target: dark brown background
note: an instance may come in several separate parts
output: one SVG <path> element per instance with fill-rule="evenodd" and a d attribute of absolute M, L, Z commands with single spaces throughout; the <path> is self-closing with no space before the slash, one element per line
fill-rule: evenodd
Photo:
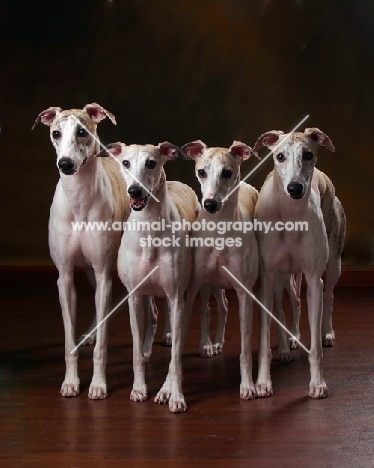
<path fill-rule="evenodd" d="M 95 100 L 117 116 L 117 128 L 106 121 L 99 126 L 99 135 L 104 143 L 121 140 L 127 143 L 157 143 L 167 140 L 179 145 L 200 138 L 210 146 L 229 146 L 235 138 L 253 145 L 260 134 L 271 129 L 289 130 L 306 115 L 311 114 L 305 126 L 317 126 L 329 135 L 338 150 L 333 154 L 321 148 L 317 166 L 332 178 L 346 211 L 348 222 L 345 262 L 356 265 L 374 263 L 373 216 L 373 159 L 372 138 L 374 98 L 373 87 L 374 5 L 371 1 L 325 0 L 201 0 L 53 1 L 41 0 L 30 2 L 13 0 L 0 6 L 1 60 L 0 64 L 1 180 L 1 264 L 50 264 L 47 241 L 47 225 L 49 209 L 58 175 L 47 128 L 41 126 L 31 133 L 31 127 L 38 113 L 49 106 L 80 107 Z M 167 165 L 168 177 L 182 180 L 196 187 L 192 163 L 181 160 Z M 273 164 L 269 161 L 248 181 L 259 189 Z M 257 162 L 250 160 L 244 164 L 244 174 L 252 169 Z"/>

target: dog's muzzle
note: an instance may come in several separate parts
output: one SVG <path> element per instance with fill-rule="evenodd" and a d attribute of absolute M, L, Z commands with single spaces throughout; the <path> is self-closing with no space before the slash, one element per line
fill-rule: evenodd
<path fill-rule="evenodd" d="M 136 211 L 140 211 L 146 207 L 149 199 L 149 194 L 148 194 L 144 197 L 142 197 L 143 191 L 141 187 L 132 185 L 134 186 L 129 186 L 128 193 L 130 197 L 130 208 Z"/>
<path fill-rule="evenodd" d="M 218 203 L 216 200 L 212 199 L 206 199 L 203 204 L 204 205 L 204 209 L 210 213 L 212 213 L 212 214 L 218 211 Z"/>
<path fill-rule="evenodd" d="M 291 183 L 287 185 L 287 189 L 289 196 L 293 199 L 300 199 L 303 197 L 304 187 L 301 183 Z"/>
<path fill-rule="evenodd" d="M 58 162 L 58 167 L 61 172 L 65 175 L 72 175 L 76 173 L 80 168 L 84 166 L 84 165 L 87 161 L 87 157 L 83 160 L 82 164 L 76 169 L 74 169 L 74 162 L 71 158 L 67 157 L 62 157 Z"/>

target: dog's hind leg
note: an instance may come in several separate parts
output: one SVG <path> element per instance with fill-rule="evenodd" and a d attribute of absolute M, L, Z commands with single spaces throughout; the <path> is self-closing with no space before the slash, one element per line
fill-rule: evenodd
<path fill-rule="evenodd" d="M 144 296 L 143 299 L 146 316 L 147 325 L 145 337 L 143 345 L 143 354 L 147 363 L 152 353 L 152 348 L 157 327 L 158 310 L 153 296 Z"/>
<path fill-rule="evenodd" d="M 225 290 L 222 289 L 212 288 L 212 292 L 216 299 L 218 308 L 218 321 L 215 338 L 213 345 L 213 354 L 218 354 L 222 353 L 223 346 L 225 341 L 224 338 L 227 319 L 228 313 L 228 302 L 225 294 Z"/>
<path fill-rule="evenodd" d="M 289 286 L 287 290 L 289 295 L 291 307 L 291 325 L 290 332 L 294 335 L 299 341 L 301 337 L 300 333 L 299 326 L 301 311 L 301 302 L 300 297 L 301 285 L 302 273 L 298 273 L 295 279 L 295 275 L 290 275 Z M 298 342 L 294 338 L 290 337 L 288 338 L 289 348 L 292 349 L 297 349 L 299 346 Z"/>
<path fill-rule="evenodd" d="M 201 306 L 200 310 L 201 332 L 199 351 L 201 357 L 212 357 L 214 353 L 213 350 L 213 346 L 210 337 L 210 314 L 209 301 L 212 290 L 212 288 L 209 284 L 205 284 L 200 287 Z"/>
<path fill-rule="evenodd" d="M 274 279 L 273 297 L 275 313 L 279 321 L 285 326 L 285 316 L 283 311 L 282 304 L 284 289 L 289 289 L 289 274 L 277 272 Z M 287 363 L 292 361 L 292 359 L 288 342 L 287 335 L 284 329 L 277 323 L 276 325 L 279 344 L 279 355 L 278 360 L 283 363 Z"/>

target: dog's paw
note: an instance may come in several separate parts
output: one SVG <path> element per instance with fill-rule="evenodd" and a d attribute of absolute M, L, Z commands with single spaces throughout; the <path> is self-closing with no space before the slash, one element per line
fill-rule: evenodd
<path fill-rule="evenodd" d="M 258 397 L 257 396 L 257 395 L 255 387 L 253 384 L 253 383 L 248 385 L 240 384 L 240 398 L 243 400 L 252 400 Z"/>
<path fill-rule="evenodd" d="M 170 390 L 166 388 L 162 388 L 157 394 L 155 398 L 154 397 L 154 402 L 161 405 L 161 404 L 165 404 L 169 402 L 171 394 L 171 392 Z"/>
<path fill-rule="evenodd" d="M 288 342 L 290 350 L 298 349 L 299 347 L 299 345 L 297 341 L 293 338 L 288 338 Z M 300 340 L 300 337 L 297 338 Z"/>
<path fill-rule="evenodd" d="M 82 343 L 80 344 L 84 346 L 92 345 L 95 343 L 96 337 L 96 333 L 92 333 L 91 335 L 83 334 L 80 337 L 78 341 L 78 343 Z"/>
<path fill-rule="evenodd" d="M 322 343 L 323 347 L 333 347 L 335 344 L 335 334 L 333 331 L 332 333 L 328 333 L 322 337 Z"/>
<path fill-rule="evenodd" d="M 279 352 L 279 356 L 278 358 L 279 362 L 284 363 L 290 363 L 292 360 L 291 354 L 289 349 L 285 350 L 280 350 Z"/>
<path fill-rule="evenodd" d="M 321 383 L 323 384 L 315 384 L 311 383 L 309 387 L 309 397 L 313 399 L 323 399 L 328 397 L 328 390 L 327 386 L 325 382 Z"/>
<path fill-rule="evenodd" d="M 213 350 L 213 354 L 215 355 L 222 354 L 223 348 L 223 343 L 216 343 L 212 345 Z"/>
<path fill-rule="evenodd" d="M 175 413 L 179 413 L 186 412 L 187 410 L 187 405 L 184 399 L 183 395 L 182 395 L 177 398 L 170 397 L 169 402 L 169 408 L 170 412 Z"/>
<path fill-rule="evenodd" d="M 199 353 L 201 357 L 207 357 L 209 358 L 213 356 L 214 352 L 212 344 L 206 344 L 202 346 L 201 345 Z"/>
<path fill-rule="evenodd" d="M 172 338 L 171 333 L 168 333 L 164 335 L 163 340 L 163 345 L 166 346 L 171 346 L 172 344 Z"/>
<path fill-rule="evenodd" d="M 105 399 L 108 397 L 107 388 L 105 383 L 100 383 L 92 381 L 90 385 L 89 391 L 88 394 L 88 398 L 92 400 L 100 400 Z"/>
<path fill-rule="evenodd" d="M 256 393 L 258 398 L 264 398 L 269 397 L 273 395 L 272 382 L 269 380 L 268 382 L 260 383 L 262 382 L 257 382 L 255 386 Z"/>
<path fill-rule="evenodd" d="M 78 379 L 73 382 L 68 382 L 65 380 L 62 384 L 60 391 L 60 394 L 65 397 L 74 397 L 79 395 L 80 393 L 80 384 L 79 379 Z"/>
<path fill-rule="evenodd" d="M 147 389 L 146 388 L 142 388 L 138 389 L 133 388 L 130 395 L 130 400 L 136 402 L 143 402 L 147 401 L 148 397 Z"/>

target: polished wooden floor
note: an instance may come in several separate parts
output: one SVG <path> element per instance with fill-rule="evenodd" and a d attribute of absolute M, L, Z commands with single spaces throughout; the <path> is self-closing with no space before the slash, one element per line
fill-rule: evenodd
<path fill-rule="evenodd" d="M 129 399 L 132 382 L 132 348 L 127 309 L 124 305 L 111 319 L 107 373 L 110 397 L 103 401 L 90 401 L 87 397 L 92 368 L 90 347 L 81 348 L 80 359 L 81 396 L 71 399 L 60 397 L 59 390 L 64 374 L 64 352 L 63 329 L 53 269 L 1 269 L 2 315 L 0 365 L 0 467 L 28 468 L 143 467 L 251 467 L 374 467 L 374 288 L 336 288 L 334 326 L 338 340 L 335 347 L 324 351 L 324 368 L 330 394 L 326 400 L 314 401 L 308 398 L 309 367 L 306 353 L 301 350 L 293 351 L 293 363 L 283 365 L 277 362 L 276 336 L 272 333 L 273 355 L 272 374 L 274 397 L 244 402 L 239 399 L 239 337 L 236 299 L 231 295 L 225 348 L 223 354 L 210 359 L 200 358 L 197 354 L 199 335 L 197 307 L 192 322 L 184 357 L 184 393 L 190 409 L 186 414 L 172 415 L 166 406 L 154 405 L 153 399 L 167 373 L 170 350 L 161 345 L 162 327 L 160 323 L 152 356 L 146 372 L 150 399 L 145 403 L 132 403 Z M 82 332 L 90 323 L 93 307 L 92 291 L 83 278 L 78 277 L 79 305 L 78 331 Z M 255 317 L 253 338 L 254 376 L 257 372 L 257 317 Z M 302 340 L 308 346 L 309 336 L 305 307 L 302 318 Z M 117 282 L 114 292 L 114 304 L 125 295 Z"/>

